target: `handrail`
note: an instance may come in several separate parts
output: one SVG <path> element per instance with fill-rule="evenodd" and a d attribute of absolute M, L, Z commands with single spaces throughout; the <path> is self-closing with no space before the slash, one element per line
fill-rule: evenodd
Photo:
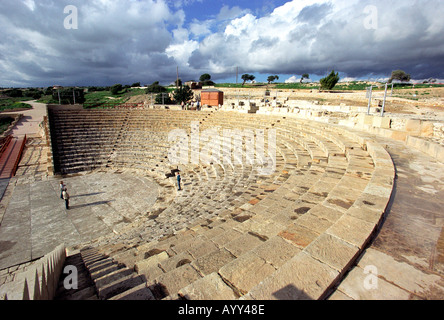
<path fill-rule="evenodd" d="M 15 176 L 19 164 L 22 156 L 23 151 L 27 141 L 27 135 L 25 135 L 19 152 L 12 171 L 12 176 Z"/>
<path fill-rule="evenodd" d="M 1 148 L 0 149 L 0 157 L 2 156 L 4 152 L 7 148 L 9 144 L 12 139 L 12 134 L 8 135 L 4 140 L 4 142 Z"/>

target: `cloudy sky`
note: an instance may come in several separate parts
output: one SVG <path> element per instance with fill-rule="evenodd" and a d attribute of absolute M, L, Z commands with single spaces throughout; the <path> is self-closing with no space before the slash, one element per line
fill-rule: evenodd
<path fill-rule="evenodd" d="M 136 82 L 147 84 L 157 81 L 167 85 L 175 80 L 177 66 L 182 80 L 196 80 L 204 73 L 210 73 L 216 82 L 236 82 L 236 66 L 241 73 L 255 74 L 259 81 L 264 81 L 270 75 L 279 75 L 281 81 L 300 78 L 301 73 L 309 73 L 314 81 L 334 70 L 339 71 L 342 77 L 363 79 L 388 77 L 392 70 L 402 69 L 411 74 L 414 79 L 444 78 L 444 0 L 292 0 L 118 0 L 0 0 L 0 87 L 66 85 L 111 85 L 116 83 L 129 84 Z"/>

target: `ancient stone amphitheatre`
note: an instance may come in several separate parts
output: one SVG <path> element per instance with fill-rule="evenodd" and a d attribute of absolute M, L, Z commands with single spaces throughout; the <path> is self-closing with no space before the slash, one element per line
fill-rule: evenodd
<path fill-rule="evenodd" d="M 42 124 L 34 126 L 15 177 L 11 178 L 2 200 L 0 235 L 0 296 L 4 299 L 84 299 L 216 300 L 329 299 L 333 300 L 396 299 L 442 299 L 444 295 L 444 187 L 444 119 L 443 98 L 438 87 L 429 98 L 388 97 L 384 117 L 380 115 L 381 92 L 375 95 L 368 115 L 366 92 L 342 93 L 294 92 L 290 90 L 271 91 L 268 105 L 263 102 L 264 90 L 223 89 L 226 103 L 220 108 L 205 108 L 201 111 L 185 111 L 146 104 L 138 107 L 89 110 L 74 106 L 47 106 L 35 104 L 34 109 L 42 110 Z M 200 139 L 194 147 L 204 154 L 218 145 L 222 154 L 238 154 L 239 161 L 223 161 L 222 157 L 211 157 L 197 163 L 172 164 L 169 157 L 177 141 L 169 139 L 170 132 L 181 129 L 187 142 L 192 140 L 197 125 L 200 134 L 209 128 L 221 135 L 224 130 L 254 132 L 253 139 L 265 132 L 263 163 L 273 160 L 274 172 L 261 176 L 245 138 L 239 148 L 217 143 L 217 139 Z M 64 181 L 71 196 L 71 209 L 66 211 L 58 189 L 60 180 Z M 177 191 L 174 169 L 180 169 L 183 191 Z M 64 278 L 78 275 L 76 288 L 67 287 Z M 272 140 L 268 139 L 267 132 L 275 132 L 275 157 L 270 154 Z"/>

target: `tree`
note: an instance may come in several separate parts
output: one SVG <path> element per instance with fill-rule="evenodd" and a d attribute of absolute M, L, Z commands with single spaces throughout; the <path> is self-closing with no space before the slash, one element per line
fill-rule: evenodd
<path fill-rule="evenodd" d="M 49 87 L 45 89 L 44 94 L 45 95 L 52 95 L 53 93 L 53 87 Z"/>
<path fill-rule="evenodd" d="M 190 101 L 194 96 L 194 94 L 190 87 L 188 86 L 181 86 L 175 90 L 173 95 L 175 100 L 177 104 L 181 104 L 182 102 L 186 103 Z"/>
<path fill-rule="evenodd" d="M 202 81 L 202 85 L 207 86 L 211 86 L 215 84 L 213 83 L 215 82 L 211 81 L 211 75 L 207 73 L 202 75 L 201 76 L 199 80 L 201 83 Z"/>
<path fill-rule="evenodd" d="M 241 80 L 242 78 L 243 82 L 242 86 L 244 86 L 245 82 L 248 81 L 252 81 L 256 78 L 254 77 L 256 76 L 248 74 L 244 74 L 243 76 L 242 74 Z"/>
<path fill-rule="evenodd" d="M 159 93 L 166 92 L 167 90 L 166 88 L 160 85 L 158 81 L 155 82 L 149 86 L 148 87 L 145 91 L 147 93 Z"/>
<path fill-rule="evenodd" d="M 334 69 L 327 77 L 321 79 L 320 81 L 321 87 L 320 89 L 323 90 L 332 90 L 337 83 L 339 82 L 340 78 L 338 73 L 335 73 Z"/>
<path fill-rule="evenodd" d="M 158 93 L 155 98 L 155 103 L 158 104 L 171 104 L 174 102 L 171 99 L 170 95 L 167 93 Z"/>
<path fill-rule="evenodd" d="M 277 75 L 273 75 L 275 76 L 269 76 L 267 80 L 268 82 L 269 85 L 271 82 L 275 82 L 274 81 L 279 79 L 279 76 Z"/>
<path fill-rule="evenodd" d="M 411 80 L 411 76 L 402 70 L 396 70 L 392 72 L 391 77 L 388 82 L 391 83 L 392 83 L 393 80 L 398 80 L 402 82 L 408 82 Z"/>
<path fill-rule="evenodd" d="M 207 73 L 206 73 L 202 75 L 201 75 L 199 80 L 202 82 L 208 81 L 211 80 L 211 75 Z"/>
<path fill-rule="evenodd" d="M 304 73 L 301 78 L 300 82 L 302 85 L 303 80 L 305 79 L 309 79 L 309 77 L 310 77 L 308 73 Z"/>
<path fill-rule="evenodd" d="M 22 90 L 14 88 L 10 90 L 8 90 L 4 92 L 5 94 L 6 95 L 12 98 L 23 97 L 23 93 Z"/>
<path fill-rule="evenodd" d="M 120 84 L 116 84 L 114 85 L 110 88 L 110 91 L 112 95 L 117 95 L 123 88 L 124 87 Z"/>

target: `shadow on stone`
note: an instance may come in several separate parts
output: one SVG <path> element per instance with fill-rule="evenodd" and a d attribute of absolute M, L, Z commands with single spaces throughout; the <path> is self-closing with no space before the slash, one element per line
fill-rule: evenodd
<path fill-rule="evenodd" d="M 276 299 L 281 300 L 314 300 L 308 296 L 304 291 L 299 289 L 293 285 L 288 285 L 283 288 L 277 291 L 272 294 Z"/>
<path fill-rule="evenodd" d="M 86 194 L 71 196 L 71 198 L 77 198 L 84 197 L 93 196 L 101 194 L 103 194 L 106 192 L 98 192 L 94 193 Z"/>
<path fill-rule="evenodd" d="M 86 207 L 102 205 L 107 204 L 114 201 L 115 200 L 110 200 L 106 201 L 100 201 L 86 204 L 76 205 L 70 206 L 70 209 L 77 209 Z"/>

